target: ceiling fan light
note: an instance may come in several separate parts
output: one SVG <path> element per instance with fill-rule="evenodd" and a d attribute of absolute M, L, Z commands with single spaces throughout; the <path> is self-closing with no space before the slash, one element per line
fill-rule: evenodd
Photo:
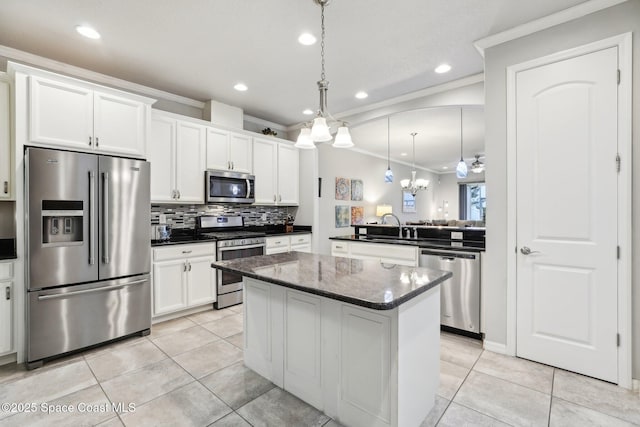
<path fill-rule="evenodd" d="M 338 128 L 338 130 L 334 142 L 332 146 L 336 148 L 349 148 L 354 146 L 348 129 L 345 125 Z"/>
<path fill-rule="evenodd" d="M 316 117 L 313 122 L 311 133 L 311 139 L 315 142 L 323 142 L 330 141 L 332 138 L 329 128 L 324 117 Z"/>
<path fill-rule="evenodd" d="M 295 144 L 293 145 L 297 148 L 302 149 L 314 149 L 316 148 L 311 138 L 311 129 L 304 127 L 306 128 L 302 128 Z"/>
<path fill-rule="evenodd" d="M 471 164 L 471 172 L 476 173 L 476 174 L 481 173 L 485 170 L 485 166 L 484 163 L 479 160 L 479 155 L 474 156 L 476 157 L 475 161 Z"/>
<path fill-rule="evenodd" d="M 456 176 L 461 179 L 467 177 L 468 173 L 468 169 L 466 164 L 462 158 L 461 158 L 459 163 L 457 164 L 456 171 Z"/>

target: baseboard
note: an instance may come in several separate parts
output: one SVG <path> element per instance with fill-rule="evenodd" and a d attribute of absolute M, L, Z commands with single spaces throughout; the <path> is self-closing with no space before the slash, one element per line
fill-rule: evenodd
<path fill-rule="evenodd" d="M 208 303 L 205 305 L 196 307 L 177 312 L 159 316 L 152 318 L 152 324 L 154 324 L 174 319 L 186 316 L 195 314 L 204 311 L 213 310 L 213 303 Z"/>
<path fill-rule="evenodd" d="M 507 355 L 507 349 L 505 344 L 489 341 L 485 339 L 483 343 L 483 345 L 484 349 L 495 353 L 503 354 Z"/>
<path fill-rule="evenodd" d="M 640 394 L 640 379 L 633 379 L 632 382 L 632 390 L 635 392 Z"/>
<path fill-rule="evenodd" d="M 12 354 L 5 355 L 0 357 L 0 366 L 12 363 L 15 363 L 17 360 L 17 355 L 16 353 L 12 353 Z"/>

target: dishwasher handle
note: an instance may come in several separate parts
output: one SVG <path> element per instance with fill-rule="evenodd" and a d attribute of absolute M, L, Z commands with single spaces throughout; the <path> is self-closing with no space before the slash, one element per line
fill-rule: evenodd
<path fill-rule="evenodd" d="M 425 249 L 422 249 L 420 253 L 424 256 L 425 255 L 431 255 L 435 256 L 442 257 L 448 260 L 453 260 L 454 258 L 469 259 L 475 260 L 477 258 L 477 254 L 468 253 L 452 251 L 437 251 Z"/>

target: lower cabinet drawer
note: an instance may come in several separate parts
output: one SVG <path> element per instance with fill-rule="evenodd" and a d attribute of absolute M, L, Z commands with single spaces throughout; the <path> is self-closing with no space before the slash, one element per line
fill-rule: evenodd
<path fill-rule="evenodd" d="M 201 243 L 203 244 L 192 244 L 176 245 L 168 247 L 156 247 L 153 251 L 153 257 L 154 261 L 161 261 L 191 257 L 210 256 L 215 258 L 216 248 L 215 244 L 206 243 L 208 244 Z"/>

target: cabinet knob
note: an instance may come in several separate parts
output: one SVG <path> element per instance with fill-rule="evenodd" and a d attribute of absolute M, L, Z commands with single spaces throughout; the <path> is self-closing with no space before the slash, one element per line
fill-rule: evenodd
<path fill-rule="evenodd" d="M 231 161 L 231 169 L 233 170 L 235 167 L 234 163 L 235 162 Z"/>
<path fill-rule="evenodd" d="M 92 143 L 92 138 L 90 135 L 88 139 L 90 141 L 88 142 L 90 146 Z"/>
<path fill-rule="evenodd" d="M 11 287 L 7 286 L 5 289 L 5 296 L 6 300 L 10 300 L 11 298 Z"/>
<path fill-rule="evenodd" d="M 4 181 L 3 188 L 4 194 L 8 194 L 8 181 Z"/>
<path fill-rule="evenodd" d="M 276 202 L 276 195 L 273 196 L 273 201 Z"/>
<path fill-rule="evenodd" d="M 99 146 L 99 138 L 98 137 L 94 138 L 96 139 L 96 147 Z"/>
<path fill-rule="evenodd" d="M 282 199 L 281 195 L 278 195 L 278 202 L 281 202 L 282 200 Z"/>

